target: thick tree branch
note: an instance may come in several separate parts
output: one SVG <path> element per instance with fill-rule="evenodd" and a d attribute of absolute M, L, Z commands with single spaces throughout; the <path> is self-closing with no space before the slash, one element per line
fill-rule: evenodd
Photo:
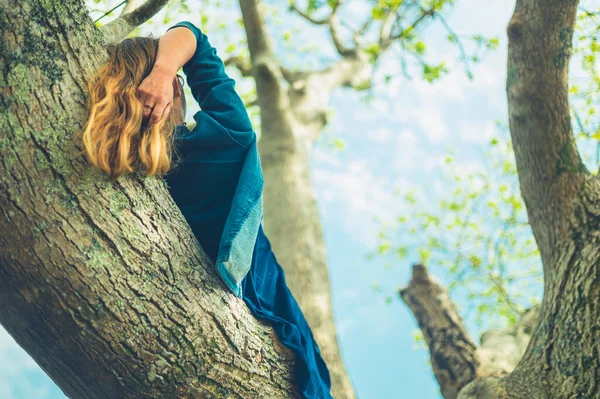
<path fill-rule="evenodd" d="M 478 376 L 489 376 L 502 377 L 511 373 L 521 359 L 531 339 L 531 336 L 540 318 L 540 306 L 536 305 L 523 313 L 519 321 L 507 328 L 502 330 L 490 330 L 481 335 L 480 346 L 478 351 L 481 361 L 481 365 Z"/>
<path fill-rule="evenodd" d="M 554 0 L 542 2 L 538 0 L 519 0 L 507 29 L 509 41 L 508 52 L 507 90 L 510 128 L 522 194 L 527 207 L 529 219 L 545 265 L 549 265 L 553 250 L 568 234 L 569 226 L 575 218 L 579 201 L 585 194 L 585 176 L 590 176 L 577 151 L 571 125 L 568 95 L 568 66 L 572 51 L 572 41 L 578 0 Z M 545 270 L 546 279 L 551 275 Z"/>
<path fill-rule="evenodd" d="M 252 76 L 252 66 L 247 63 L 242 57 L 238 55 L 239 56 L 233 56 L 224 60 L 224 66 L 233 66 L 238 69 L 242 76 L 247 77 Z"/>
<path fill-rule="evenodd" d="M 442 286 L 431 278 L 424 265 L 414 265 L 412 277 L 408 287 L 400 291 L 401 298 L 408 305 L 415 317 L 430 350 L 432 367 L 442 393 L 444 399 L 455 399 L 462 388 L 476 378 L 480 363 L 477 347 L 467 332 L 454 304 L 451 300 Z"/>
<path fill-rule="evenodd" d="M 137 8 L 137 0 L 127 0 L 126 4 L 122 11 L 121 12 L 120 16 L 122 16 L 131 12 Z"/>
<path fill-rule="evenodd" d="M 258 103 L 261 110 L 261 119 L 263 123 L 263 132 L 267 135 L 271 132 L 278 134 L 278 141 L 285 137 L 287 145 L 292 145 L 293 139 L 293 132 L 291 128 L 289 117 L 289 100 L 282 89 L 283 75 L 279 63 L 274 53 L 271 42 L 261 10 L 260 0 L 239 0 L 241 10 L 245 28 L 252 67 L 252 73 L 255 79 Z M 276 121 L 277 126 L 270 130 L 268 121 Z"/>
<path fill-rule="evenodd" d="M 167 4 L 169 0 L 147 0 L 143 5 L 128 13 L 124 13 L 116 19 L 105 25 L 101 29 L 106 43 L 116 43 L 123 39 L 137 27 L 145 22 L 156 14 Z"/>
<path fill-rule="evenodd" d="M 330 34 L 333 43 L 337 51 L 341 56 L 345 56 L 353 53 L 356 49 L 351 49 L 347 47 L 342 43 L 339 32 L 340 30 L 340 21 L 338 16 L 334 13 L 330 16 L 329 23 L 328 22 Z"/>
<path fill-rule="evenodd" d="M 256 60 L 264 58 L 270 58 L 275 59 L 271 39 L 266 26 L 260 7 L 260 0 L 240 0 L 239 2 L 242 13 L 244 25 L 247 37 L 248 46 L 250 53 L 253 65 L 256 65 Z"/>
<path fill-rule="evenodd" d="M 0 96 L 0 128 L 3 144 L 0 159 L 0 323 L 70 398 L 97 399 L 254 397 L 299 398 L 293 371 L 293 358 L 279 342 L 272 328 L 258 322 L 241 300 L 230 293 L 199 245 L 193 233 L 160 177 L 144 177 L 144 171 L 111 182 L 77 153 L 81 146 L 72 140 L 87 116 L 85 81 L 106 59 L 99 30 L 93 25 L 83 1 L 64 1 L 58 8 L 53 1 L 23 0 L 16 6 L 0 1 L 0 40 L 4 46 L 1 57 L 6 73 L 0 75 L 0 87 L 7 88 Z M 34 41 L 27 39 L 27 32 L 40 32 Z M 23 53 L 27 58 L 7 55 Z M 10 76 L 28 76 L 17 80 Z"/>
<path fill-rule="evenodd" d="M 432 366 L 442 394 L 445 399 L 457 399 L 460 391 L 474 381 L 480 381 L 471 385 L 467 392 L 477 392 L 474 386 L 488 385 L 512 372 L 524 354 L 540 315 L 540 310 L 537 306 L 526 311 L 518 322 L 506 329 L 500 330 L 489 330 L 482 335 L 480 346 L 476 346 L 468 334 L 454 304 L 443 287 L 430 276 L 424 265 L 414 265 L 412 278 L 407 288 L 400 291 L 400 296 L 412 311 L 424 336 L 430 350 Z"/>

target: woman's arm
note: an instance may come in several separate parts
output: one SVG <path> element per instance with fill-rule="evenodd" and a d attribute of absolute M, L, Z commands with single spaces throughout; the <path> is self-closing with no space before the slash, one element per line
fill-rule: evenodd
<path fill-rule="evenodd" d="M 227 75 L 223 62 L 217 54 L 217 50 L 210 44 L 207 37 L 199 28 L 187 21 L 181 21 L 167 30 L 183 30 L 179 27 L 186 27 L 196 37 L 196 48 L 191 58 L 182 66 L 194 98 L 202 109 L 193 116 L 197 123 L 193 130 L 198 133 L 198 137 L 206 141 L 208 145 L 227 146 L 231 143 L 247 148 L 256 137 L 246 109 L 242 100 L 235 90 L 235 80 Z"/>
<path fill-rule="evenodd" d="M 256 137 L 244 104 L 235 90 L 235 81 L 226 74 L 224 65 L 215 48 L 211 46 L 206 35 L 199 28 L 187 21 L 182 21 L 169 28 L 159 41 L 159 47 L 155 64 L 151 73 L 138 88 L 143 104 L 153 108 L 151 117 L 154 122 L 167 115 L 171 108 L 173 95 L 172 82 L 178 69 L 182 66 L 193 96 L 201 108 L 194 116 L 197 124 L 192 130 L 197 133 L 198 145 L 224 148 L 232 145 L 247 148 Z M 151 109 L 146 108 L 144 117 Z"/>

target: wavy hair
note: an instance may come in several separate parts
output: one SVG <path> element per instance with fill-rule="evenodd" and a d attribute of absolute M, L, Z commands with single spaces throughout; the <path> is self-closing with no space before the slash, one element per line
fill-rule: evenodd
<path fill-rule="evenodd" d="M 152 70 L 158 50 L 158 39 L 149 37 L 136 37 L 125 39 L 119 43 L 106 45 L 109 57 L 108 62 L 97 70 L 88 81 L 89 96 L 88 101 L 89 116 L 85 125 L 77 136 L 82 140 L 84 149 L 78 155 L 85 155 L 91 164 L 109 174 L 113 182 L 126 172 L 132 173 L 143 166 L 147 176 L 164 174 L 173 166 L 175 119 L 173 108 L 167 117 L 154 124 L 148 125 L 143 120 L 143 105 L 136 94 L 136 89 Z"/>

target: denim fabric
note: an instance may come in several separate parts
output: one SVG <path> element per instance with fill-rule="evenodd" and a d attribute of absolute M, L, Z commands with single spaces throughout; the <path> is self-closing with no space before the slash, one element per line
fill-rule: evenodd
<path fill-rule="evenodd" d="M 175 147 L 181 163 L 164 177 L 171 194 L 204 250 L 217 267 L 219 275 L 233 293 L 242 298 L 255 317 L 271 323 L 281 342 L 295 353 L 297 381 L 305 398 L 316 399 L 330 399 L 330 376 L 308 324 L 300 308 L 286 285 L 284 273 L 277 261 L 262 227 L 263 209 L 263 177 L 255 134 L 243 103 L 234 89 L 235 82 L 225 72 L 223 64 L 204 34 L 190 22 L 184 21 L 170 27 L 185 26 L 196 35 L 197 47 L 193 56 L 183 67 L 188 83 L 201 110 L 194 115 L 197 124 L 191 131 L 183 125 L 178 125 L 175 134 Z"/>

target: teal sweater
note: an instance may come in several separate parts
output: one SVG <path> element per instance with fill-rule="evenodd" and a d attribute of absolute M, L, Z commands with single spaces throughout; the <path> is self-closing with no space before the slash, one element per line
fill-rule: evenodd
<path fill-rule="evenodd" d="M 256 136 L 243 103 L 234 88 L 236 82 L 226 74 L 222 60 L 217 56 L 215 48 L 211 46 L 205 34 L 190 22 L 184 21 L 170 27 L 185 26 L 196 35 L 197 44 L 194 56 L 182 67 L 195 99 L 202 109 L 194 115 L 196 124 L 192 131 L 182 125 L 178 125 L 175 136 L 176 152 L 180 155 L 182 167 L 176 167 L 164 177 L 172 196 L 204 250 L 216 266 L 222 279 L 234 294 L 241 298 L 241 282 L 251 266 L 252 254 L 262 216 L 262 200 L 263 178 L 256 141 Z"/>
<path fill-rule="evenodd" d="M 180 22 L 174 26 L 186 26 L 196 35 L 197 47 L 193 57 L 182 67 L 194 97 L 202 109 L 193 116 L 197 123 L 192 131 L 182 125 L 177 126 L 176 145 L 183 162 L 165 177 L 171 193 L 204 250 L 217 266 L 219 274 L 230 290 L 244 301 L 255 317 L 271 324 L 282 343 L 293 351 L 296 356 L 295 372 L 303 397 L 311 399 L 332 399 L 330 394 L 331 382 L 329 372 L 303 313 L 287 286 L 283 269 L 279 265 L 261 225 L 263 178 L 255 135 L 243 103 L 234 89 L 235 82 L 225 72 L 223 64 L 204 34 L 190 22 Z"/>

